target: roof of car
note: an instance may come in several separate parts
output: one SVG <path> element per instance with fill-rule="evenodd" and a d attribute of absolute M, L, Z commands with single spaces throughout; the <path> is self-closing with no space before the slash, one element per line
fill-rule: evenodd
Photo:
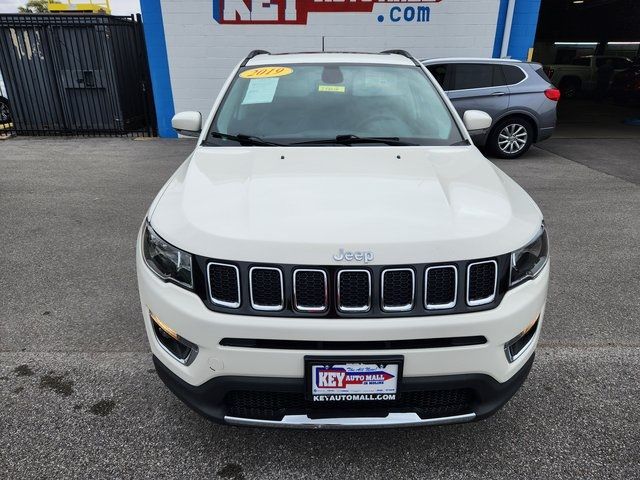
<path fill-rule="evenodd" d="M 421 59 L 420 61 L 427 64 L 440 63 L 492 63 L 501 64 L 505 63 L 509 64 L 518 63 L 524 63 L 516 59 L 494 58 L 470 57 L 444 57 L 442 58 L 435 58 Z"/>
<path fill-rule="evenodd" d="M 406 56 L 395 53 L 366 53 L 344 52 L 305 52 L 302 53 L 259 54 L 248 60 L 245 66 L 253 66 L 272 65 L 278 63 L 288 64 L 321 63 L 357 63 L 370 64 L 405 65 L 414 66 L 413 60 Z"/>

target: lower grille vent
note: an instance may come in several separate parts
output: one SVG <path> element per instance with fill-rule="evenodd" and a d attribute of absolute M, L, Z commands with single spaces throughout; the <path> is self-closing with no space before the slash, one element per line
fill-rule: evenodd
<path fill-rule="evenodd" d="M 228 415 L 236 417 L 280 421 L 285 415 L 296 414 L 312 414 L 316 412 L 328 413 L 335 411 L 337 415 L 347 412 L 351 413 L 359 411 L 367 412 L 385 410 L 414 411 L 422 418 L 433 418 L 458 415 L 470 413 L 475 396 L 472 389 L 452 389 L 446 390 L 402 392 L 396 401 L 378 402 L 374 405 L 369 402 L 353 402 L 346 404 L 341 402 L 320 404 L 306 401 L 304 393 L 294 392 L 248 391 L 231 391 L 224 397 Z"/>

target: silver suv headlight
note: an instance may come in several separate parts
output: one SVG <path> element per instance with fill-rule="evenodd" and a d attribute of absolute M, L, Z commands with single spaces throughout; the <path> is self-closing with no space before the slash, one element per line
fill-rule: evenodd
<path fill-rule="evenodd" d="M 532 278 L 535 278 L 544 267 L 548 260 L 548 240 L 545 227 L 543 222 L 540 231 L 534 239 L 527 245 L 511 254 L 510 271 L 510 288 Z"/>
<path fill-rule="evenodd" d="M 177 248 L 163 240 L 151 227 L 147 221 L 143 237 L 143 256 L 148 267 L 157 275 L 164 280 L 173 282 L 186 288 L 193 289 L 192 255 Z"/>

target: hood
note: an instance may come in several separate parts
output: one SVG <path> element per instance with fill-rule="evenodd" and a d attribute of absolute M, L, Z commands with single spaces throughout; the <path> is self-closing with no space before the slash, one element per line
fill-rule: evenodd
<path fill-rule="evenodd" d="M 186 251 L 211 258 L 242 261 L 324 265 L 335 263 L 332 256 L 341 250 L 373 252 L 373 264 L 425 263 L 488 257 L 506 253 L 525 245 L 539 229 L 542 217 L 538 208 L 522 189 L 481 155 L 474 146 L 448 147 L 336 147 L 199 147 L 171 178 L 152 207 L 150 219 L 153 228 L 167 241 Z"/>

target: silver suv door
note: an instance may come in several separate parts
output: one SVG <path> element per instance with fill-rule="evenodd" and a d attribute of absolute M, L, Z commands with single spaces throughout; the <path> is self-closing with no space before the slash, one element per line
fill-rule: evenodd
<path fill-rule="evenodd" d="M 458 112 L 462 116 L 466 110 L 480 110 L 486 112 L 494 119 L 501 115 L 508 106 L 508 97 L 509 91 L 500 65 L 484 63 L 459 63 L 454 65 L 449 87 L 447 93 Z"/>

